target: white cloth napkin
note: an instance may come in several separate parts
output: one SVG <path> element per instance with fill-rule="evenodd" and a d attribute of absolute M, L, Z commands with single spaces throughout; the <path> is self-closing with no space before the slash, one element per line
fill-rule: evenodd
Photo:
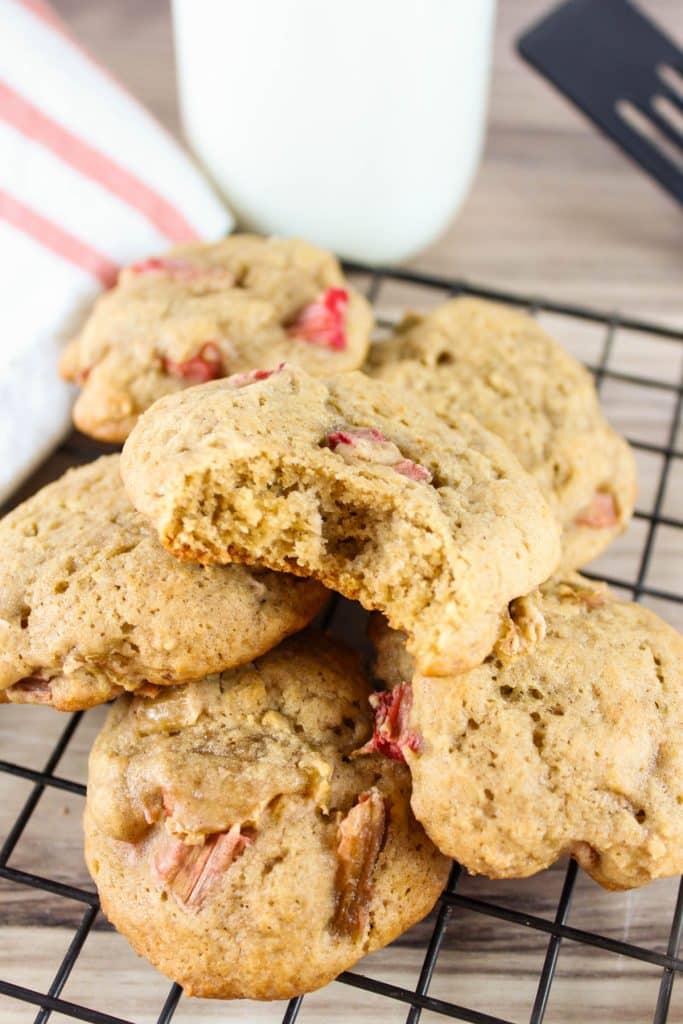
<path fill-rule="evenodd" d="M 177 243 L 220 237 L 233 228 L 232 216 L 214 195 L 196 167 L 169 134 L 85 52 L 45 0 L 0 0 L 0 275 L 3 282 L 0 298 L 0 500 L 4 499 L 68 432 L 73 392 L 57 375 L 58 353 L 96 294 L 114 282 L 119 266 Z"/>

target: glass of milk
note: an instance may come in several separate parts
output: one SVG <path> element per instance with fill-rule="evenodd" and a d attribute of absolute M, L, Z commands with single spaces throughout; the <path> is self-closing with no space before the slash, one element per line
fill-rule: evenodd
<path fill-rule="evenodd" d="M 434 240 L 445 228 L 465 198 L 480 156 L 484 129 L 495 0 L 173 0 L 173 10 L 181 108 L 186 134 L 193 150 L 244 226 L 268 234 L 305 237 L 347 258 L 374 263 L 390 263 L 406 258 Z"/>

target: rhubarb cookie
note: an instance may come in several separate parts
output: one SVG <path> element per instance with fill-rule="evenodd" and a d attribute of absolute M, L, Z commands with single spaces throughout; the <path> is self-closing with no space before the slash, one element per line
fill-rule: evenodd
<path fill-rule="evenodd" d="M 84 432 L 103 441 L 124 441 L 140 413 L 162 396 L 201 382 L 254 368 L 274 368 L 284 361 L 305 367 L 313 376 L 342 372 L 360 367 L 367 353 L 373 320 L 369 305 L 362 296 L 349 287 L 334 256 L 303 242 L 238 234 L 213 244 L 194 244 L 177 248 L 160 257 L 145 260 L 122 271 L 117 286 L 99 299 L 81 333 L 65 350 L 60 364 L 63 376 L 83 387 L 74 409 L 74 423 Z"/>
<path fill-rule="evenodd" d="M 253 664 L 163 693 L 152 701 L 126 694 L 115 703 L 91 753 L 85 821 L 86 858 L 106 915 L 142 955 L 183 986 L 188 995 L 223 998 L 285 999 L 324 985 L 371 950 L 384 946 L 430 911 L 446 881 L 450 863 L 437 852 L 409 811 L 410 781 L 406 767 L 377 756 L 353 758 L 352 754 L 372 733 L 367 684 L 352 653 L 318 633 L 291 639 Z"/>
<path fill-rule="evenodd" d="M 36 494 L 0 521 L 0 547 L 3 553 L 0 576 L 0 701 L 46 703 L 62 710 L 78 710 L 102 703 L 126 689 L 154 693 L 157 687 L 183 682 L 249 661 L 308 623 L 325 603 L 327 593 L 318 582 L 241 566 L 204 567 L 178 562 L 160 545 L 153 530 L 129 503 L 119 476 L 119 456 L 110 456 L 71 471 Z"/>
<path fill-rule="evenodd" d="M 393 626 L 409 634 L 408 646 L 425 673 L 448 674 L 475 666 L 491 651 L 509 601 L 546 579 L 559 560 L 558 528 L 538 487 L 501 442 L 466 414 L 449 425 L 401 392 L 359 373 L 321 380 L 289 367 L 276 372 L 237 376 L 163 399 L 144 415 L 125 446 L 122 461 L 123 479 L 133 503 L 155 526 L 164 545 L 177 557 L 202 563 L 244 562 L 312 577 L 368 608 L 384 611 Z"/>
<path fill-rule="evenodd" d="M 413 781 L 412 808 L 437 846 L 473 872 L 499 878 L 529 876 L 569 852 L 597 882 L 610 889 L 630 888 L 683 870 L 683 638 L 653 613 L 637 605 L 617 601 L 605 587 L 574 574 L 548 583 L 533 595 L 511 605 L 507 627 L 494 652 L 484 664 L 454 681 L 417 675 L 374 697 L 377 729 L 368 747 L 407 761 Z M 407 666 L 398 664 L 395 637 L 384 642 L 379 664 L 394 685 Z"/>
<path fill-rule="evenodd" d="M 404 388 L 448 420 L 466 410 L 507 443 L 523 465 L 535 477 L 550 502 L 563 530 L 563 568 L 577 568 L 594 558 L 625 528 L 633 510 L 636 489 L 635 466 L 629 446 L 605 421 L 590 374 L 530 317 L 502 306 L 470 298 L 456 298 L 427 316 L 408 315 L 389 341 L 372 347 L 368 373 Z"/>

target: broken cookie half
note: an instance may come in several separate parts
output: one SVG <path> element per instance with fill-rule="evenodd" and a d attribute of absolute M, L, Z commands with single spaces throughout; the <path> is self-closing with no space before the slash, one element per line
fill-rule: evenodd
<path fill-rule="evenodd" d="M 353 654 L 321 634 L 307 633 L 288 641 L 254 663 L 166 692 L 151 700 L 125 695 L 115 703 L 91 753 L 85 823 L 87 861 L 108 917 L 138 951 L 195 996 L 283 999 L 323 986 L 370 951 L 386 944 L 431 910 L 447 878 L 449 862 L 435 849 L 409 810 L 410 780 L 406 766 L 376 756 L 353 758 L 349 755 L 372 736 L 372 719 L 367 702 L 370 691 Z"/>

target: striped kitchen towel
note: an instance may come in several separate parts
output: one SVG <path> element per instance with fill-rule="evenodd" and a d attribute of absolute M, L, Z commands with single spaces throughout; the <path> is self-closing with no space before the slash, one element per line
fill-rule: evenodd
<path fill-rule="evenodd" d="M 234 221 L 187 155 L 151 115 L 84 51 L 45 0 L 0 0 L 0 255 L 4 284 L 0 306 L 0 500 L 4 499 L 69 430 L 72 392 L 57 376 L 58 351 L 98 292 L 114 283 L 119 266 L 172 245 L 200 238 L 217 238 L 231 230 Z"/>

